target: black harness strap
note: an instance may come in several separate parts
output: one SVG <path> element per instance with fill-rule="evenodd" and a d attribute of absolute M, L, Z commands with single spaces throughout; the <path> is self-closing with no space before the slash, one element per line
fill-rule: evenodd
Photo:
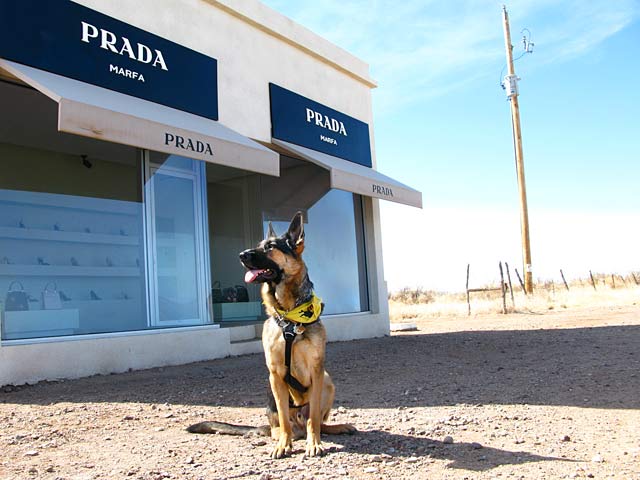
<path fill-rule="evenodd" d="M 285 343 L 285 364 L 287 371 L 285 378 L 286 383 L 300 393 L 305 393 L 309 388 L 300 383 L 296 378 L 291 375 L 291 362 L 292 346 L 295 339 L 298 334 L 298 326 L 302 325 L 306 327 L 320 321 L 320 314 L 314 321 L 302 324 L 290 321 L 283 315 L 276 311 L 273 316 L 274 319 L 278 325 L 282 330 Z M 325 304 L 321 304 L 321 314 Z"/>
<path fill-rule="evenodd" d="M 285 326 L 282 329 L 285 342 L 285 365 L 287 369 L 285 380 L 291 387 L 301 393 L 305 393 L 308 389 L 308 387 L 303 386 L 296 378 L 291 375 L 291 361 L 292 345 L 297 334 L 296 331 L 296 325 L 291 322 L 287 322 Z"/>

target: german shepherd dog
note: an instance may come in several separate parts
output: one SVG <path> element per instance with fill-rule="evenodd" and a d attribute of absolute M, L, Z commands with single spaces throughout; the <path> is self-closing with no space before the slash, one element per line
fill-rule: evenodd
<path fill-rule="evenodd" d="M 268 236 L 255 247 L 239 253 L 241 263 L 247 270 L 245 277 L 246 283 L 262 283 L 261 294 L 266 311 L 269 316 L 264 325 L 262 339 L 271 390 L 267 412 L 269 425 L 264 427 L 248 427 L 219 422 L 203 422 L 190 426 L 187 430 L 193 433 L 216 433 L 242 435 L 247 434 L 270 435 L 277 442 L 270 455 L 274 460 L 291 454 L 293 440 L 304 438 L 306 432 L 306 457 L 320 456 L 324 453 L 321 443 L 320 434 L 351 434 L 357 430 L 350 424 L 326 425 L 335 395 L 335 387 L 329 375 L 324 369 L 326 331 L 318 316 L 322 308 L 313 292 L 313 284 L 310 280 L 302 255 L 304 248 L 303 214 L 299 211 L 293 218 L 286 233 L 278 236 L 269 222 Z M 315 299 L 318 318 L 311 323 L 299 323 L 286 316 L 298 308 L 313 304 Z M 285 339 L 287 330 L 293 339 L 288 348 Z M 308 314 L 307 309 L 294 319 L 299 320 Z M 290 350 L 290 362 L 286 361 L 286 351 Z"/>

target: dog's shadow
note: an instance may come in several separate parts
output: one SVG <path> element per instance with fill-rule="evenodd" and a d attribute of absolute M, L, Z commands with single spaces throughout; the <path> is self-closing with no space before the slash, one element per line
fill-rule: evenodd
<path fill-rule="evenodd" d="M 532 462 L 553 461 L 573 462 L 577 461 L 559 457 L 543 456 L 523 451 L 503 450 L 474 443 L 447 443 L 422 436 L 403 435 L 380 430 L 357 431 L 353 436 L 322 435 L 327 440 L 337 446 L 329 448 L 329 452 L 333 451 L 371 455 L 371 462 L 405 462 L 410 459 L 415 462 L 422 462 L 429 459 L 438 460 L 449 460 L 448 468 L 476 471 L 484 471 L 505 465 L 519 465 Z"/>

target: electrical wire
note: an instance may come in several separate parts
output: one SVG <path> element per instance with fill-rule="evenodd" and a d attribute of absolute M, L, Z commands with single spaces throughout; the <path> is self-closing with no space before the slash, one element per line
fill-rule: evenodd
<path fill-rule="evenodd" d="M 520 31 L 521 35 L 525 30 L 528 32 L 528 37 L 523 36 L 524 44 L 524 49 L 523 53 L 518 56 L 517 58 L 513 59 L 513 63 L 519 60 L 523 57 L 528 53 L 533 53 L 533 50 L 529 48 L 529 46 L 533 47 L 535 44 L 530 41 L 531 35 L 530 29 L 525 28 Z M 503 74 L 506 67 L 507 67 L 506 62 L 501 70 L 500 75 L 499 84 L 504 91 L 505 88 L 503 82 L 504 76 Z"/>

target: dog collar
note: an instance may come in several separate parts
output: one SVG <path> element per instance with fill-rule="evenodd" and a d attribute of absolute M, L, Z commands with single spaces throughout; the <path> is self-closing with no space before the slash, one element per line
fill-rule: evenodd
<path fill-rule="evenodd" d="M 310 324 L 317 321 L 322 311 L 322 299 L 313 294 L 311 300 L 289 311 L 282 310 L 275 308 L 276 311 L 282 319 L 299 324 Z"/>

